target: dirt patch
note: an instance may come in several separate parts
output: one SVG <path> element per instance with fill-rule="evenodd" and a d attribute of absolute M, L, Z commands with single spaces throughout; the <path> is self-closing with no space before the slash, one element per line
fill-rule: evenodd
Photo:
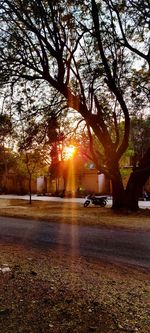
<path fill-rule="evenodd" d="M 0 331 L 4 333 L 41 333 L 55 332 L 62 333 L 66 332 L 85 333 L 91 332 L 104 333 L 120 333 L 131 332 L 148 333 L 150 324 L 149 307 L 149 298 L 150 294 L 149 279 L 149 275 L 143 271 L 139 271 L 126 267 L 112 265 L 101 262 L 92 262 L 79 258 L 74 258 L 69 256 L 59 255 L 54 251 L 42 251 L 27 249 L 21 247 L 9 246 L 0 246 L 0 267 L 10 268 L 4 272 L 0 271 Z"/>

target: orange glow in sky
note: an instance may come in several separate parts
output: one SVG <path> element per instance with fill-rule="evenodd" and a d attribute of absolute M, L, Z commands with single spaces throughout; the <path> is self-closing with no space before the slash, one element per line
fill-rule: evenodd
<path fill-rule="evenodd" d="M 64 149 L 64 157 L 66 160 L 71 158 L 71 156 L 72 158 L 74 154 L 76 149 L 73 145 L 69 145 L 71 146 L 66 146 Z"/>

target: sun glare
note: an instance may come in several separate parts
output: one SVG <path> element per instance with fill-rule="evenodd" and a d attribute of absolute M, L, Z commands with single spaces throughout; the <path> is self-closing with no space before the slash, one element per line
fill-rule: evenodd
<path fill-rule="evenodd" d="M 64 149 L 64 157 L 66 160 L 71 158 L 71 156 L 72 158 L 74 154 L 76 149 L 74 146 L 66 146 Z"/>

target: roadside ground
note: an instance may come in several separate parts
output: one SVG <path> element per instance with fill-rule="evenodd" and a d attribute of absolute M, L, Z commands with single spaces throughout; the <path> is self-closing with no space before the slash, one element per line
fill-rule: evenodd
<path fill-rule="evenodd" d="M 85 198 L 65 198 L 55 197 L 43 195 L 38 195 L 34 194 L 33 196 L 32 194 L 32 200 L 37 201 L 44 201 L 57 202 L 61 202 L 79 203 L 83 204 L 85 200 Z M 29 200 L 29 195 L 15 195 L 11 194 L 5 195 L 1 194 L 0 197 L 2 199 L 16 199 Z M 139 200 L 139 207 L 141 208 L 145 208 L 150 209 L 150 202 L 149 200 L 145 201 L 143 200 Z M 111 207 L 112 205 L 112 200 L 110 196 L 108 196 L 108 201 L 107 206 Z"/>
<path fill-rule="evenodd" d="M 7 195 L 3 196 L 0 196 L 0 216 L 9 216 L 16 217 L 29 218 L 54 222 L 61 223 L 65 222 L 71 224 L 83 224 L 94 225 L 107 228 L 111 227 L 139 229 L 150 229 L 150 209 L 148 209 L 150 202 L 140 202 L 142 208 L 143 204 L 147 205 L 145 209 L 140 209 L 137 213 L 126 212 L 122 213 L 118 212 L 114 213 L 111 209 L 111 200 L 108 200 L 107 206 L 103 208 L 91 205 L 84 209 L 83 204 L 85 199 L 76 198 L 68 199 L 66 198 L 64 199 L 52 197 L 38 196 L 32 196 L 32 204 L 29 204 L 29 196 L 18 196 Z"/>
<path fill-rule="evenodd" d="M 125 265 L 115 264 L 99 261 L 88 260 L 80 257 L 74 257 L 72 253 L 67 255 L 53 250 L 48 250 L 29 248 L 17 245 L 0 243 L 0 332 L 7 333 L 86 333 L 94 332 L 99 333 L 150 333 L 150 278 L 149 271 Z M 149 228 L 150 220 L 150 209 L 142 210 L 135 214 L 113 214 L 109 206 L 105 208 L 97 208 L 93 207 L 83 208 L 82 202 L 63 202 L 34 200 L 30 206 L 27 200 L 7 198 L 0 197 L 0 215 L 30 218 L 41 220 L 54 221 L 60 223 L 64 221 L 68 223 L 85 223 L 94 225 L 109 226 L 128 228 L 145 229 Z"/>

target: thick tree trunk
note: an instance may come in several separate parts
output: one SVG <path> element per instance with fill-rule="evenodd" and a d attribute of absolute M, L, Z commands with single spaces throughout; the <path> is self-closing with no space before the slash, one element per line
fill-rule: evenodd
<path fill-rule="evenodd" d="M 121 179 L 120 179 L 116 177 L 112 183 L 112 189 L 113 203 L 112 208 L 115 210 L 122 209 L 126 209 L 132 211 L 137 211 L 139 208 L 138 201 L 140 196 L 142 192 L 143 187 L 148 177 L 142 170 L 138 171 L 140 170 L 132 172 L 128 182 L 126 190 L 124 190 L 123 185 Z"/>
<path fill-rule="evenodd" d="M 139 168 L 131 173 L 127 186 L 126 191 L 126 204 L 127 208 L 133 211 L 135 211 L 139 209 L 138 202 L 139 198 L 142 192 L 142 190 L 149 176 L 149 170 L 147 173 L 145 168 Z"/>
<path fill-rule="evenodd" d="M 115 177 L 113 177 L 112 182 L 112 194 L 113 200 L 112 209 L 117 210 L 124 208 L 125 202 L 125 193 L 122 180 L 121 177 L 119 170 L 116 174 L 115 172 Z"/>
<path fill-rule="evenodd" d="M 115 167 L 112 173 L 113 177 L 112 178 L 112 187 L 113 203 L 112 208 L 117 210 L 118 209 L 126 209 L 132 211 L 136 211 L 139 209 L 138 202 L 140 196 L 142 192 L 142 190 L 147 180 L 150 175 L 150 150 L 149 148 L 141 160 L 138 167 L 131 173 L 126 189 L 127 190 L 124 190 L 122 181 L 118 166 L 116 164 Z"/>
<path fill-rule="evenodd" d="M 125 204 L 127 209 L 131 211 L 137 211 L 139 208 L 138 202 L 140 194 L 142 190 L 142 186 L 139 186 L 138 181 L 136 183 L 134 177 L 131 175 L 130 179 L 128 183 L 125 195 Z"/>
<path fill-rule="evenodd" d="M 112 209 L 116 210 L 123 209 L 131 211 L 136 211 L 139 209 L 138 202 L 140 194 L 142 190 L 142 186 L 139 186 L 138 182 L 134 182 L 136 181 L 131 177 L 129 184 L 126 190 L 125 191 L 122 184 L 123 183 L 116 179 L 113 184 L 113 181 L 112 184 L 112 194 L 113 200 Z"/>
<path fill-rule="evenodd" d="M 131 210 L 136 210 L 139 208 L 138 205 L 138 201 L 139 197 L 142 192 L 143 186 L 145 185 L 146 181 L 150 175 L 150 148 L 149 148 L 144 155 L 139 164 L 139 167 L 134 170 L 131 174 L 127 185 L 126 192 L 126 206 Z"/>

